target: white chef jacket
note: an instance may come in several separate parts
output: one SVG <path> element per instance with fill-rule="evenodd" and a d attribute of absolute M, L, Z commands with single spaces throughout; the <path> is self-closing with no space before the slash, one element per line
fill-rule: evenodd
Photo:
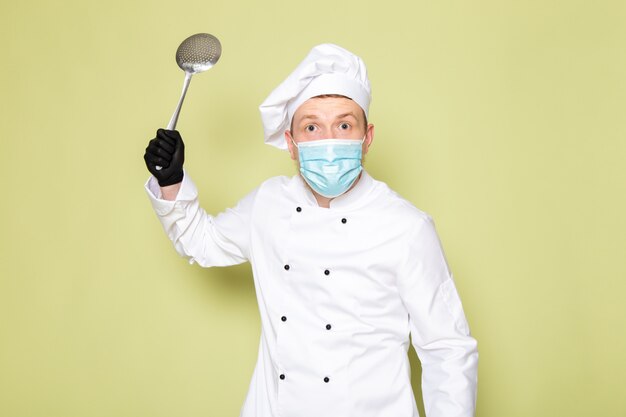
<path fill-rule="evenodd" d="M 269 178 L 230 209 L 215 216 L 209 215 L 199 206 L 197 189 L 186 171 L 176 201 L 162 200 L 157 180 L 152 176 L 144 185 L 160 221 L 179 254 L 203 267 L 222 266 L 251 262 L 262 327 L 258 357 L 240 417 L 418 417 L 418 412 L 410 381 L 410 367 L 408 359 L 409 333 L 422 365 L 422 390 L 427 417 L 469 417 L 474 415 L 477 381 L 477 342 L 471 335 L 455 285 L 430 216 L 416 208 L 382 183 L 363 171 L 354 188 L 330 202 L 330 208 L 320 208 L 301 176 Z"/>

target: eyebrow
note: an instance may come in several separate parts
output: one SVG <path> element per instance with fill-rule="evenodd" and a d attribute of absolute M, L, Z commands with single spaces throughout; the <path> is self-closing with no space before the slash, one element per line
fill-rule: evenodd
<path fill-rule="evenodd" d="M 357 119 L 356 115 L 352 112 L 348 112 L 337 116 L 337 119 L 342 119 L 347 117 L 350 116 L 356 120 L 358 120 Z"/>
<path fill-rule="evenodd" d="M 305 115 L 300 119 L 302 120 L 311 119 L 315 120 L 319 118 L 315 115 Z"/>
<path fill-rule="evenodd" d="M 348 113 L 341 114 L 336 117 L 336 119 L 341 119 L 345 118 L 349 116 L 357 120 L 357 119 L 356 115 L 352 112 L 348 112 Z M 301 118 L 301 122 L 302 121 L 309 119 L 315 120 L 319 119 L 319 117 L 315 115 L 311 114 L 312 115 L 305 115 Z"/>

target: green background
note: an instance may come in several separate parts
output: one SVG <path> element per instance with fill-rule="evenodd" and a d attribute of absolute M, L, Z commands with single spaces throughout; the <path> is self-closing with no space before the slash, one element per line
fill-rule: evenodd
<path fill-rule="evenodd" d="M 366 162 L 368 171 L 434 217 L 480 353 L 477 417 L 626 416 L 626 310 L 622 301 L 626 288 L 626 119 L 626 3 L 622 1 L 395 1 L 371 2 L 323 0 L 312 2 L 284 1 L 1 1 L 0 6 L 1 77 L 0 124 L 0 415 L 10 417 L 103 417 L 238 416 L 255 364 L 261 330 L 249 265 L 210 269 L 190 266 L 176 254 L 151 208 L 142 186 L 148 176 L 142 157 L 148 141 L 168 121 L 178 99 L 184 75 L 172 59 L 179 42 L 195 32 L 210 32 L 223 42 L 223 58 L 209 73 L 194 76 L 178 125 L 186 144 L 186 167 L 200 189 L 201 205 L 213 214 L 231 206 L 267 177 L 296 173 L 288 154 L 263 144 L 258 105 L 316 44 L 333 41 L 364 58 L 374 91 L 370 116 L 377 133 Z M 415 382 L 420 370 L 411 351 Z"/>

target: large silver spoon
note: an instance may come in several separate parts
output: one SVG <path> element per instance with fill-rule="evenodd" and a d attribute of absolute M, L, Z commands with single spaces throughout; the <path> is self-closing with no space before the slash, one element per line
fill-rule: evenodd
<path fill-rule="evenodd" d="M 176 52 L 176 61 L 179 67 L 185 71 L 185 78 L 181 95 L 177 106 L 167 126 L 167 130 L 174 130 L 176 126 L 180 111 L 189 85 L 193 74 L 203 72 L 208 70 L 214 66 L 220 58 L 222 50 L 220 42 L 215 36 L 205 33 L 198 33 L 187 38 L 181 43 Z M 156 169 L 160 170 L 163 167 L 157 166 Z"/>

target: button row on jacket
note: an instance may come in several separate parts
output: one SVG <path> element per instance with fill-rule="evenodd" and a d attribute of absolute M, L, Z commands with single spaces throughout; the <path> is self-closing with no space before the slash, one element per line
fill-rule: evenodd
<path fill-rule="evenodd" d="M 298 213 L 302 212 L 302 208 L 299 206 L 295 208 Z M 347 223 L 347 219 L 346 218 L 342 218 L 341 221 L 341 223 L 345 224 Z"/>
<path fill-rule="evenodd" d="M 279 376 L 281 380 L 284 380 L 286 378 L 285 374 L 280 374 L 280 376 Z M 325 383 L 328 383 L 329 381 L 329 377 L 324 377 L 324 379 L 323 379 Z"/>
<path fill-rule="evenodd" d="M 287 317 L 286 316 L 282 316 L 280 320 L 284 322 L 287 321 Z M 327 330 L 330 330 L 332 328 L 331 324 L 328 324 L 325 326 Z"/>
<path fill-rule="evenodd" d="M 288 271 L 290 270 L 290 266 L 289 264 L 285 264 L 284 267 L 284 269 Z M 326 269 L 325 268 L 324 273 L 326 276 L 330 275 L 330 270 Z"/>

